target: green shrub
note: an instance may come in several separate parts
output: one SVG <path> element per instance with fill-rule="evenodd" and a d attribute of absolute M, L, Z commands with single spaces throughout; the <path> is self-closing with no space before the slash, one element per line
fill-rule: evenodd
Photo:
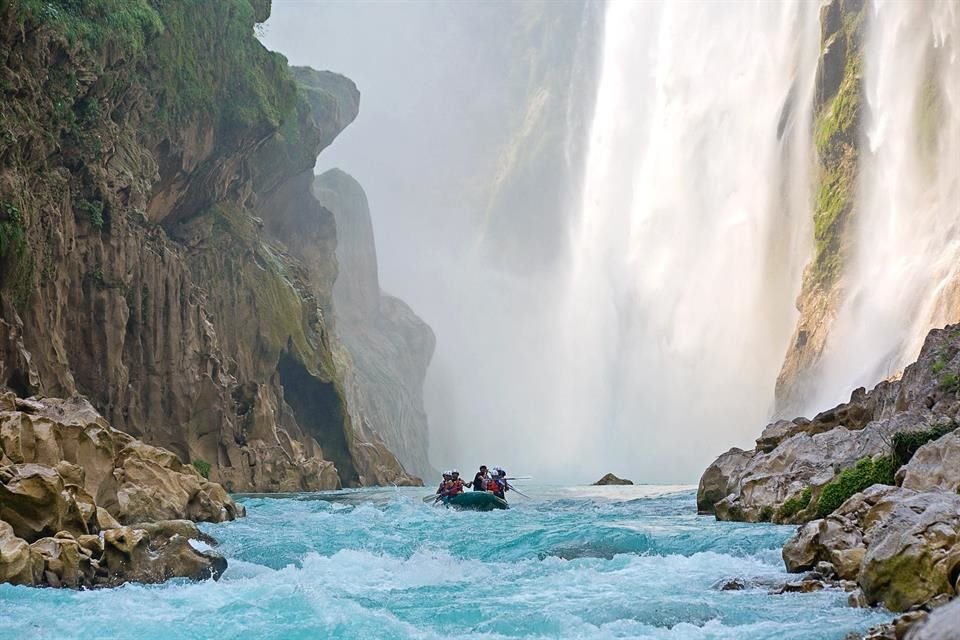
<path fill-rule="evenodd" d="M 191 462 L 194 467 L 200 474 L 204 479 L 209 479 L 209 473 L 211 468 L 211 464 L 203 460 L 198 459 Z"/>
<path fill-rule="evenodd" d="M 897 469 L 908 463 L 919 448 L 925 444 L 941 437 L 957 429 L 958 425 L 955 421 L 936 425 L 930 429 L 919 431 L 900 432 L 895 434 L 892 441 L 892 455 Z"/>
<path fill-rule="evenodd" d="M 0 259 L 10 254 L 18 253 L 21 249 L 24 242 L 24 238 L 23 219 L 20 211 L 15 205 L 5 202 L 0 204 Z"/>
<path fill-rule="evenodd" d="M 942 356 L 938 356 L 931 368 L 934 374 L 940 374 L 944 368 L 945 368 L 946 364 L 943 359 Z"/>
<path fill-rule="evenodd" d="M 940 375 L 939 383 L 941 390 L 948 393 L 960 391 L 960 375 L 954 372 L 950 372 Z"/>
<path fill-rule="evenodd" d="M 785 501 L 781 506 L 779 510 L 779 519 L 786 520 L 791 518 L 801 511 L 805 509 L 809 506 L 812 496 L 812 492 L 811 488 L 807 487 L 800 494 Z"/>
<path fill-rule="evenodd" d="M 761 510 L 759 516 L 760 522 L 771 522 L 773 518 L 774 512 L 774 508 L 770 505 L 765 505 Z"/>
<path fill-rule="evenodd" d="M 875 458 L 868 457 L 860 459 L 854 466 L 844 470 L 824 487 L 819 499 L 817 507 L 817 516 L 821 518 L 826 516 L 834 511 L 853 495 L 875 484 L 894 485 L 894 477 L 897 467 L 892 456 L 882 456 Z"/>
<path fill-rule="evenodd" d="M 96 229 L 100 230 L 104 227 L 103 204 L 99 201 L 91 201 L 83 199 L 78 202 L 78 208 L 88 216 L 91 223 Z"/>

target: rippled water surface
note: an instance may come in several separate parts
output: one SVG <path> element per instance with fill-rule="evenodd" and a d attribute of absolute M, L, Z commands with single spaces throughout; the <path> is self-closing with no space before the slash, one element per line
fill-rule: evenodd
<path fill-rule="evenodd" d="M 842 591 L 769 596 L 767 585 L 786 580 L 779 551 L 793 527 L 723 523 L 695 515 L 693 492 L 641 486 L 620 488 L 527 488 L 529 501 L 514 495 L 511 510 L 485 513 L 459 512 L 422 504 L 423 489 L 364 490 L 276 497 L 242 497 L 250 516 L 240 521 L 203 527 L 219 539 L 231 566 L 219 582 L 167 584 L 81 592 L 31 589 L 0 584 L 0 638 L 364 638 L 565 638 L 774 639 L 781 640 L 842 639 L 846 633 L 889 620 L 889 614 L 848 608 Z M 719 591 L 717 581 L 740 576 L 758 586 L 742 591 Z"/>

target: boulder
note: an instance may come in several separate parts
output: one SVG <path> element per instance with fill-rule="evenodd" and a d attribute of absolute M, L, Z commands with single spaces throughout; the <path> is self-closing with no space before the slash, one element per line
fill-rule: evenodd
<path fill-rule="evenodd" d="M 960 598 L 946 605 L 936 609 L 924 620 L 919 622 L 910 628 L 905 636 L 905 640 L 956 640 L 960 634 Z"/>
<path fill-rule="evenodd" d="M 752 451 L 745 451 L 738 448 L 732 448 L 721 456 L 707 468 L 700 481 L 697 496 L 697 508 L 699 513 L 714 513 L 716 504 L 734 492 L 745 467 L 756 453 Z"/>
<path fill-rule="evenodd" d="M 42 538 L 30 545 L 31 549 L 40 554 L 44 563 L 44 582 L 55 587 L 68 587 L 75 588 L 83 586 L 92 586 L 94 582 L 94 568 L 91 563 L 90 553 L 80 546 L 78 542 L 71 537 L 59 536 Z"/>
<path fill-rule="evenodd" d="M 608 473 L 593 484 L 594 486 L 615 485 L 631 485 L 635 484 L 631 480 L 618 477 L 612 473 Z"/>
<path fill-rule="evenodd" d="M 939 596 L 955 597 L 960 569 L 960 496 L 951 492 L 918 492 L 908 489 L 875 485 L 864 492 L 853 496 L 827 518 L 808 523 L 785 545 L 783 555 L 788 571 L 803 571 L 822 561 L 831 562 L 841 579 L 855 578 L 868 605 L 883 604 L 893 611 L 903 611 L 935 601 Z"/>
<path fill-rule="evenodd" d="M 0 583 L 9 583 L 17 585 L 35 585 L 41 581 L 44 568 L 44 561 L 38 552 L 32 549 L 28 543 L 15 535 L 12 527 L 7 523 L 0 520 Z"/>
<path fill-rule="evenodd" d="M 106 576 L 101 583 L 110 586 L 115 586 L 126 582 L 159 583 L 175 577 L 184 577 L 194 580 L 219 579 L 228 564 L 220 554 L 198 551 L 189 542 L 190 536 L 183 535 L 191 523 L 180 522 L 171 523 L 151 523 L 149 530 L 131 527 L 123 527 L 104 532 L 104 551 L 100 565 L 106 569 Z"/>
<path fill-rule="evenodd" d="M 799 498 L 805 490 L 810 490 L 816 498 L 820 489 L 844 469 L 853 465 L 863 457 L 886 453 L 893 433 L 908 428 L 915 428 L 920 418 L 905 413 L 892 418 L 874 422 L 859 430 L 851 430 L 841 426 L 819 433 L 800 425 L 801 430 L 788 436 L 769 452 L 744 452 L 734 449 L 720 457 L 703 475 L 698 493 L 698 510 L 702 513 L 714 512 L 719 520 L 800 522 L 812 515 L 805 512 L 781 515 L 781 507 L 789 500 Z M 724 489 L 729 491 L 720 498 L 716 498 Z"/>
<path fill-rule="evenodd" d="M 955 431 L 920 447 L 907 464 L 897 472 L 897 483 L 906 488 L 922 491 L 939 489 L 954 492 L 960 488 L 960 431 Z"/>
<path fill-rule="evenodd" d="M 202 477 L 192 465 L 184 465 L 172 451 L 146 444 L 111 427 L 84 398 L 67 399 L 45 398 L 30 402 L 30 411 L 0 411 L 0 447 L 14 463 L 36 463 L 55 468 L 80 506 L 83 518 L 90 524 L 94 521 L 94 501 L 124 523 L 163 519 L 185 518 L 217 522 L 234 519 L 242 513 L 221 486 Z"/>
<path fill-rule="evenodd" d="M 882 603 L 894 611 L 905 611 L 913 606 L 920 605 L 942 594 L 954 597 L 960 572 L 960 495 L 948 492 L 932 492 L 916 493 L 906 488 L 880 499 L 864 520 L 865 535 L 869 540 L 858 581 L 870 603 Z"/>
<path fill-rule="evenodd" d="M 178 458 L 171 452 L 144 444 L 138 441 L 133 441 L 120 452 L 112 475 L 100 485 L 96 501 L 124 524 L 147 521 L 188 518 L 193 520 L 219 522 L 236 519 L 238 512 L 236 505 L 220 485 L 206 480 L 191 466 L 181 464 Z"/>
<path fill-rule="evenodd" d="M 72 492 L 67 490 L 60 475 L 51 467 L 30 463 L 11 465 L 0 469 L 0 518 L 11 525 L 16 536 L 31 542 L 65 529 L 76 535 L 89 533 L 88 521 L 84 516 L 85 509 L 81 509 Z"/>

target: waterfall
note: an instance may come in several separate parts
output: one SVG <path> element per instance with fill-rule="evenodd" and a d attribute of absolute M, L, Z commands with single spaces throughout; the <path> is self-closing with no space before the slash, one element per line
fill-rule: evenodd
<path fill-rule="evenodd" d="M 866 120 L 853 251 L 843 286 L 843 299 L 826 345 L 809 411 L 821 410 L 846 399 L 854 387 L 871 385 L 896 372 L 915 359 L 928 329 L 956 321 L 960 303 L 960 47 L 960 6 L 952 0 L 925 2 L 890 2 L 875 0 L 868 15 L 865 55 Z"/>
<path fill-rule="evenodd" d="M 562 422 L 553 445 L 576 457 L 658 481 L 683 480 L 732 443 L 748 445 L 770 412 L 774 383 L 796 319 L 794 303 L 809 250 L 811 157 L 810 114 L 819 40 L 818 8 L 809 2 L 645 3 L 612 1 L 607 8 L 601 72 L 585 170 L 581 211 L 572 233 L 573 258 L 561 315 L 563 367 L 558 373 L 557 415 Z"/>

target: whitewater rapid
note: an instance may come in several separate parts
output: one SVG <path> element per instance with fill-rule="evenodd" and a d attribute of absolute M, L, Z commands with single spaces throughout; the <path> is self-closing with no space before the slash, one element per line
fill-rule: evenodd
<path fill-rule="evenodd" d="M 786 580 L 779 549 L 794 527 L 725 523 L 694 515 L 694 493 L 667 488 L 635 487 L 602 489 L 527 487 L 532 501 L 516 498 L 510 511 L 486 513 L 458 512 L 422 504 L 423 489 L 345 491 L 341 493 L 242 498 L 250 516 L 235 522 L 202 527 L 219 539 L 230 566 L 220 582 L 175 582 L 153 586 L 128 585 L 114 590 L 76 591 L 0 586 L 0 637 L 16 639 L 216 638 L 319 638 L 394 639 L 645 638 L 687 640 L 831 640 L 889 619 L 889 613 L 846 607 L 846 592 L 831 590 L 809 594 L 769 595 L 769 586 Z M 719 591 L 716 584 L 738 576 L 755 584 L 743 591 Z"/>

